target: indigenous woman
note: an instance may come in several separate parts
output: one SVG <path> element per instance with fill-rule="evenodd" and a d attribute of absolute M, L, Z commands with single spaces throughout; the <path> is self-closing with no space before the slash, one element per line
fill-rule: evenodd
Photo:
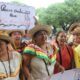
<path fill-rule="evenodd" d="M 72 47 L 67 44 L 67 40 L 66 33 L 63 31 L 59 31 L 56 36 L 56 41 L 55 42 L 57 46 L 59 49 L 57 56 L 57 60 L 65 69 L 66 70 L 72 69 L 74 65 L 74 59 Z M 55 67 L 54 73 L 56 73 L 60 72 L 59 68 L 56 66 Z"/>
<path fill-rule="evenodd" d="M 10 37 L 6 35 L 0 35 L 0 80 L 21 80 L 19 78 L 19 74 L 21 63 L 21 56 L 18 52 L 17 53 L 13 47 L 13 43 L 11 41 Z"/>
<path fill-rule="evenodd" d="M 28 32 L 31 34 L 32 39 L 33 43 L 32 41 L 33 44 L 30 44 L 26 47 L 25 48 L 23 54 L 24 52 L 23 57 L 24 61 L 23 63 L 25 75 L 26 75 L 28 80 L 49 80 L 53 73 L 54 67 L 55 63 L 56 64 L 58 65 L 60 69 L 64 70 L 56 61 L 56 57 L 57 49 L 51 45 L 51 44 L 47 42 L 47 38 L 50 34 L 52 30 L 50 26 L 46 26 L 41 24 L 35 24 L 37 25 Z"/>

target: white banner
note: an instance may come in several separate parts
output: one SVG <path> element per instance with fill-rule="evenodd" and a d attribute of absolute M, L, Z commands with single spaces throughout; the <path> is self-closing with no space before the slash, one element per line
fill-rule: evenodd
<path fill-rule="evenodd" d="M 61 73 L 61 72 L 56 74 L 52 76 L 50 80 L 80 80 L 80 69 L 70 69 L 72 70 L 67 70 L 63 72 L 65 73 Z"/>
<path fill-rule="evenodd" d="M 35 11 L 34 7 L 20 4 L 15 3 L 17 4 L 11 3 L 6 3 L 0 2 L 0 25 L 14 26 L 25 26 L 26 28 L 27 29 L 32 28 L 34 25 L 35 19 L 34 21 Z M 5 28 L 6 28 L 6 27 L 5 26 Z"/>

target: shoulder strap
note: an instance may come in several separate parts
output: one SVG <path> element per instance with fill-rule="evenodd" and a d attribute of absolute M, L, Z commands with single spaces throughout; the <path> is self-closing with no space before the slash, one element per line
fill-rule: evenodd
<path fill-rule="evenodd" d="M 46 70 L 48 74 L 48 77 L 50 75 L 48 69 L 47 64 L 44 59 L 43 60 L 45 64 Z"/>

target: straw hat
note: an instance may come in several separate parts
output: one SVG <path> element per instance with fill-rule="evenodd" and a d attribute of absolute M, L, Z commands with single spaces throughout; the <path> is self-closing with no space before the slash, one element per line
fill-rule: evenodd
<path fill-rule="evenodd" d="M 11 40 L 11 39 L 8 34 L 1 34 L 0 36 L 0 40 L 2 40 L 8 43 L 11 43 L 12 46 L 15 50 L 15 45 L 14 44 Z"/>
<path fill-rule="evenodd" d="M 22 30 L 9 30 L 8 33 L 11 37 L 11 34 L 14 32 L 20 32 L 22 36 L 23 34 L 24 36 L 24 31 Z"/>
<path fill-rule="evenodd" d="M 79 33 L 80 35 L 80 27 L 76 27 L 78 28 L 74 29 L 73 33 Z"/>
<path fill-rule="evenodd" d="M 7 34 L 7 31 L 5 30 L 0 30 L 0 35 L 5 34 Z"/>
<path fill-rule="evenodd" d="M 70 32 L 74 31 L 75 28 L 80 27 L 80 22 L 75 22 L 77 23 L 74 23 L 70 26 L 69 31 Z"/>
<path fill-rule="evenodd" d="M 8 43 L 12 41 L 11 40 L 10 37 L 6 34 L 1 34 L 0 36 L 0 40 L 2 40 L 8 42 Z"/>
<path fill-rule="evenodd" d="M 29 30 L 30 37 L 33 37 L 34 34 L 39 31 L 42 30 L 46 31 L 48 34 L 49 35 L 50 35 L 52 31 L 52 27 L 47 25 L 43 25 L 38 23 L 34 26 L 36 27 L 33 27 L 33 28 Z"/>

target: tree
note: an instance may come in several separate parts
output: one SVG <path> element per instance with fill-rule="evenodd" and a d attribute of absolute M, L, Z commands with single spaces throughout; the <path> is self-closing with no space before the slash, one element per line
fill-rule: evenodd
<path fill-rule="evenodd" d="M 80 6 L 79 8 L 80 4 L 80 0 L 65 0 L 65 2 L 63 3 L 59 3 L 48 6 L 48 8 L 42 9 L 38 10 L 40 9 L 37 10 L 37 14 L 39 17 L 40 22 L 43 22 L 41 23 L 52 25 L 56 27 L 56 28 L 59 27 L 63 29 L 63 30 L 67 30 L 68 26 L 75 22 L 79 22 L 80 20 Z"/>

